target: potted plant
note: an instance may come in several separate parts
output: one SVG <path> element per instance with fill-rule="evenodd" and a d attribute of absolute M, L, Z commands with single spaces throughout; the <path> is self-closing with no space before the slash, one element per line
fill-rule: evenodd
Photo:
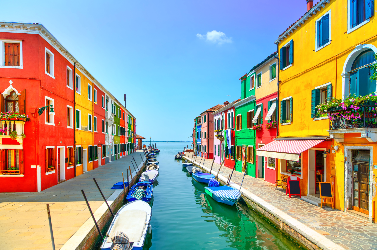
<path fill-rule="evenodd" d="M 9 134 L 10 138 L 14 140 L 17 138 L 17 131 L 11 131 Z"/>
<path fill-rule="evenodd" d="M 266 124 L 266 128 L 269 129 L 276 128 L 277 126 L 277 122 L 273 122 L 275 121 L 271 122 L 270 122 Z"/>
<path fill-rule="evenodd" d="M 262 124 L 258 124 L 256 125 L 255 125 L 251 128 L 254 130 L 261 130 L 262 128 Z"/>

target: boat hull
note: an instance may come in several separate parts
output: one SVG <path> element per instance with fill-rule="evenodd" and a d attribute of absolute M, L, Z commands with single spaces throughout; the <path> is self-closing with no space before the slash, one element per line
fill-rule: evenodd
<path fill-rule="evenodd" d="M 204 183 L 208 184 L 210 179 L 215 177 L 215 176 L 211 174 L 207 174 L 201 173 L 202 174 L 194 173 L 193 172 L 192 176 L 197 182 Z"/>
<path fill-rule="evenodd" d="M 151 183 L 149 182 L 138 182 L 138 183 L 132 186 L 126 198 L 127 201 L 130 202 L 141 200 L 146 202 L 150 202 L 152 198 L 153 194 L 153 187 Z M 146 187 L 145 196 L 140 199 L 135 198 L 137 197 L 133 197 L 133 195 L 137 188 L 141 187 L 139 186 L 144 186 Z"/>
<path fill-rule="evenodd" d="M 220 203 L 221 203 L 232 206 L 236 203 L 237 203 L 240 197 L 240 191 L 239 194 L 237 197 L 226 197 L 218 194 L 219 191 L 231 191 L 235 192 L 236 189 L 226 186 L 220 186 L 218 187 L 205 187 L 205 193 L 209 195 L 211 197 L 216 201 Z"/>

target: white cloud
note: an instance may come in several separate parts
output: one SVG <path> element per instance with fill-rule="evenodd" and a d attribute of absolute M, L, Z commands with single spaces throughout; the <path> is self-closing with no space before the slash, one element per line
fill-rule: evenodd
<path fill-rule="evenodd" d="M 210 32 L 205 33 L 207 34 L 205 35 L 199 34 L 195 35 L 200 39 L 204 39 L 209 42 L 221 45 L 221 44 L 228 43 L 232 43 L 232 39 L 231 37 L 227 37 L 225 33 L 218 31 L 214 30 Z"/>

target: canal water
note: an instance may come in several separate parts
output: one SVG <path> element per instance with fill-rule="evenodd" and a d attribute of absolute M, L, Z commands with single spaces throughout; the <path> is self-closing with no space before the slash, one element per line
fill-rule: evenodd
<path fill-rule="evenodd" d="M 173 159 L 177 151 L 181 151 L 191 142 L 158 142 L 156 147 L 161 150 L 157 158 L 160 164 L 158 183 L 154 188 L 154 199 L 152 205 L 152 233 L 147 236 L 144 249 L 156 250 L 167 249 L 177 249 L 181 250 L 188 249 L 299 249 L 301 248 L 260 216 L 248 210 L 245 204 L 240 204 L 232 207 L 218 203 L 204 193 L 204 185 L 193 180 L 191 176 L 182 167 L 182 163 Z"/>

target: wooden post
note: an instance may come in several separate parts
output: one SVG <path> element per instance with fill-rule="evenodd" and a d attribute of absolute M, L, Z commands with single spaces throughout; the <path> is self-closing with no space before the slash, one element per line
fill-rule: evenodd
<path fill-rule="evenodd" d="M 101 238 L 101 239 L 105 239 L 104 238 L 99 228 L 94 216 L 89 204 L 89 203 L 87 199 L 83 190 L 81 190 L 82 193 L 86 202 L 88 208 L 91 214 L 93 220 L 98 231 Z"/>
<path fill-rule="evenodd" d="M 107 202 L 107 201 L 100 188 L 96 180 L 95 179 L 94 177 L 93 179 L 96 185 L 99 190 L 99 191 L 105 202 L 109 210 L 113 217 L 114 219 L 114 215 L 108 203 Z"/>
<path fill-rule="evenodd" d="M 213 161 L 211 167 L 210 173 L 211 175 L 213 165 L 215 160 L 215 158 L 213 158 Z"/>
<path fill-rule="evenodd" d="M 219 179 L 218 180 L 219 173 L 221 168 L 224 163 L 225 160 L 223 160 L 222 165 L 221 163 L 219 170 L 218 168 L 218 172 L 216 178 L 218 181 Z"/>
<path fill-rule="evenodd" d="M 50 234 L 52 243 L 52 246 L 53 250 L 55 250 L 55 246 L 53 232 L 51 218 L 49 206 L 49 204 L 45 204 L 47 205 L 47 211 L 49 223 L 50 230 Z"/>
<path fill-rule="evenodd" d="M 131 181 L 133 179 L 131 169 L 130 165 L 129 167 L 130 175 L 131 177 Z"/>
<path fill-rule="evenodd" d="M 123 184 L 124 194 L 124 199 L 126 195 L 126 189 L 124 181 L 124 175 L 122 171 Z M 127 176 L 128 174 L 128 169 L 127 171 Z"/>

